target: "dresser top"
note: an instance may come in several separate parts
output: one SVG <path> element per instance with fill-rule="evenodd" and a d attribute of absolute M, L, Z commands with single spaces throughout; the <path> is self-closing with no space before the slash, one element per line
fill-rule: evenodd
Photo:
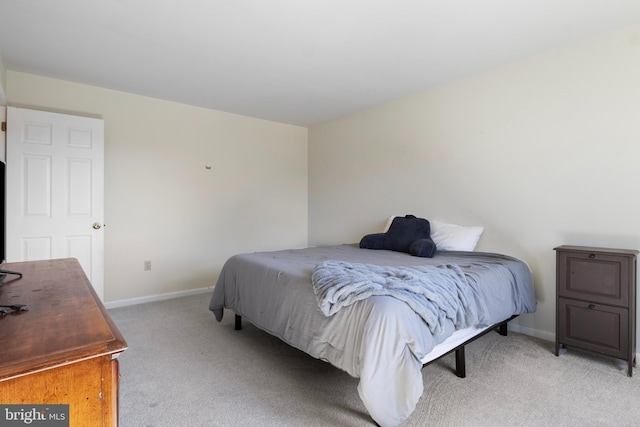
<path fill-rule="evenodd" d="M 0 305 L 24 304 L 28 306 L 28 311 L 11 312 L 0 319 L 0 381 L 32 372 L 99 356 L 119 353 L 127 349 L 127 344 L 104 307 L 76 259 L 62 259 L 13 263 L 8 263 L 2 268 L 22 273 L 24 277 L 8 276 L 0 288 Z"/>
<path fill-rule="evenodd" d="M 567 245 L 563 245 L 554 248 L 554 250 L 571 251 L 575 251 L 595 253 L 626 255 L 636 255 L 640 252 L 638 250 L 626 249 L 603 248 L 599 247 L 577 246 Z"/>

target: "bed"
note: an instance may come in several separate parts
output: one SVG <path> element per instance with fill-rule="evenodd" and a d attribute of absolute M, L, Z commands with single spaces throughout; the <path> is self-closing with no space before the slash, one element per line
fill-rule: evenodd
<path fill-rule="evenodd" d="M 227 308 L 236 314 L 236 329 L 239 329 L 241 318 L 316 358 L 323 360 L 359 379 L 358 393 L 373 420 L 381 426 L 397 426 L 410 416 L 423 392 L 422 366 L 434 359 L 457 349 L 458 374 L 464 376 L 464 343 L 498 325 L 506 332 L 506 322 L 518 315 L 535 311 L 536 303 L 530 269 L 525 262 L 506 255 L 478 252 L 438 251 L 433 258 L 422 258 L 395 251 L 362 249 L 356 245 L 340 245 L 234 255 L 225 263 L 214 290 L 209 307 L 219 322 Z M 399 269 L 422 269 L 453 265 L 463 273 L 468 294 L 467 307 L 474 312 L 467 324 L 448 317 L 440 319 L 437 327 L 427 324 L 422 316 L 406 302 L 394 296 L 376 294 L 351 302 L 330 315 L 324 313 L 312 279 L 319 266 L 336 261 L 349 265 L 393 267 Z"/>

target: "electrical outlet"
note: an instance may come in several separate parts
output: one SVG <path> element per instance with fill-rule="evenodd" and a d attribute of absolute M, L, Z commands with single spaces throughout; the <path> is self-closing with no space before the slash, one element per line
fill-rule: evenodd
<path fill-rule="evenodd" d="M 151 262 L 150 260 L 146 260 L 145 262 L 144 260 L 144 270 L 146 271 L 151 270 Z"/>

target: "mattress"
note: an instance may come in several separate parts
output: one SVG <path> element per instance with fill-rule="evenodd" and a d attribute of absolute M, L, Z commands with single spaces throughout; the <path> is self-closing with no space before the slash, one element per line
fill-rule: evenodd
<path fill-rule="evenodd" d="M 451 337 L 464 339 L 463 332 L 456 333 L 454 322 L 445 322 L 440 333 L 432 333 L 421 317 L 404 302 L 390 296 L 375 296 L 355 302 L 331 316 L 324 316 L 310 284 L 313 268 L 324 261 L 335 260 L 384 266 L 416 266 L 454 264 L 460 267 L 467 279 L 477 316 L 476 329 L 496 324 L 513 316 L 535 311 L 536 303 L 531 272 L 525 262 L 506 255 L 475 252 L 439 252 L 432 258 L 421 258 L 398 252 L 362 249 L 355 245 L 338 245 L 300 249 L 235 255 L 225 263 L 213 293 L 209 307 L 219 321 L 228 308 L 258 327 L 316 358 L 326 361 L 359 379 L 358 392 L 370 415 L 381 427 L 400 425 L 413 411 L 423 391 L 422 365 L 434 357 L 433 350 L 446 352 L 455 347 L 436 347 Z"/>

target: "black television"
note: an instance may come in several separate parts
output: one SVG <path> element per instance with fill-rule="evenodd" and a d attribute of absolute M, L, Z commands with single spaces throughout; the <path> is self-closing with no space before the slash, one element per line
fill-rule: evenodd
<path fill-rule="evenodd" d="M 17 275 L 21 277 L 23 274 L 16 272 L 2 269 L 6 260 L 6 166 L 4 161 L 0 160 L 0 287 L 8 275 Z"/>
<path fill-rule="evenodd" d="M 4 161 L 0 160 L 0 267 L 6 260 L 6 203 L 5 199 L 6 195 L 6 166 Z"/>

